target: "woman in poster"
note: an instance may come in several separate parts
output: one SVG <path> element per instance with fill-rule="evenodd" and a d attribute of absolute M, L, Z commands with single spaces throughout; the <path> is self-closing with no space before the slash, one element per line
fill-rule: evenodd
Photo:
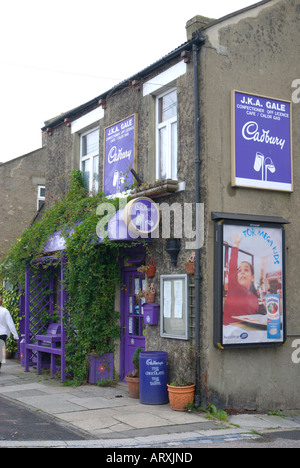
<path fill-rule="evenodd" d="M 234 246 L 231 250 L 231 256 L 229 266 L 228 289 L 227 299 L 224 310 L 223 325 L 227 325 L 238 320 L 233 317 L 248 315 L 255 315 L 259 313 L 259 304 L 257 292 L 254 285 L 254 268 L 249 262 L 243 261 L 238 267 L 238 256 L 240 243 L 242 239 L 238 234 L 234 234 Z"/>

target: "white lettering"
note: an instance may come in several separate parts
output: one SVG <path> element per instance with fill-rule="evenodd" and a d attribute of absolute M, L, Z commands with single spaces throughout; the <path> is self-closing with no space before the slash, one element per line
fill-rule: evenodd
<path fill-rule="evenodd" d="M 111 164 L 127 158 L 129 160 L 130 160 L 132 152 L 131 150 L 123 152 L 123 148 L 121 148 L 118 150 L 116 146 L 112 147 L 108 155 L 108 163 Z"/>
<path fill-rule="evenodd" d="M 264 128 L 260 134 L 258 123 L 251 121 L 245 124 L 242 130 L 242 135 L 245 140 L 252 140 L 256 142 L 265 143 L 267 144 L 280 146 L 281 149 L 283 149 L 285 145 L 286 140 L 278 138 L 279 137 L 269 136 L 270 130 L 264 130 Z"/>

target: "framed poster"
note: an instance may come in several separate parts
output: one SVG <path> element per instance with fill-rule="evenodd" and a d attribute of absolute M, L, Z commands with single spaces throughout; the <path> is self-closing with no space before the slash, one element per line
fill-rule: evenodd
<path fill-rule="evenodd" d="M 137 122 L 138 118 L 137 114 L 134 114 L 121 121 L 120 121 L 105 129 L 105 134 L 104 143 L 105 147 L 104 152 L 104 191 L 106 195 L 112 195 L 120 193 L 133 184 L 134 180 L 133 174 L 129 171 L 132 169 L 136 169 L 137 145 Z"/>
<path fill-rule="evenodd" d="M 293 190 L 292 135 L 292 106 L 290 101 L 285 101 L 237 91 L 232 91 L 232 186 L 292 192 Z"/>
<path fill-rule="evenodd" d="M 189 340 L 188 301 L 188 275 L 184 274 L 182 275 L 161 275 L 161 323 L 161 337 L 180 339 L 183 340 Z"/>
<path fill-rule="evenodd" d="M 286 339 L 285 280 L 285 232 L 282 225 L 269 223 L 223 220 L 216 224 L 215 253 L 215 345 L 221 348 L 232 347 L 274 346 L 284 344 Z"/>

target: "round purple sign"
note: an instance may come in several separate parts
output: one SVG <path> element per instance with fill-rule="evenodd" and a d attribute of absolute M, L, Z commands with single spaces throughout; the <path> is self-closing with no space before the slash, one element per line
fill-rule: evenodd
<path fill-rule="evenodd" d="M 125 214 L 124 218 L 129 230 L 137 234 L 142 235 L 147 235 L 151 233 L 156 230 L 159 224 L 159 209 L 156 203 L 152 200 L 146 197 L 145 197 L 132 200 L 126 205 L 125 210 Z"/>

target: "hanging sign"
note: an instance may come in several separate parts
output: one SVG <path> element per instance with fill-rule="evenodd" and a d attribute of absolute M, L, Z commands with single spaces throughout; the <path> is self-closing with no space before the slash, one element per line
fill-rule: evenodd
<path fill-rule="evenodd" d="M 149 198 L 145 197 L 141 197 L 130 201 L 126 206 L 124 212 L 124 220 L 131 234 L 135 235 L 133 236 L 147 237 L 156 231 L 159 225 L 160 216 L 159 211 L 159 207 L 154 201 Z"/>
<path fill-rule="evenodd" d="M 232 185 L 235 186 L 293 192 L 292 155 L 292 142 L 291 135 L 292 109 L 291 102 L 241 92 L 233 90 L 232 95 Z"/>
<path fill-rule="evenodd" d="M 135 168 L 137 137 L 137 114 L 135 114 L 105 129 L 104 174 L 104 191 L 106 195 L 112 195 L 120 193 L 133 184 L 134 180 L 133 176 L 130 170 Z"/>

